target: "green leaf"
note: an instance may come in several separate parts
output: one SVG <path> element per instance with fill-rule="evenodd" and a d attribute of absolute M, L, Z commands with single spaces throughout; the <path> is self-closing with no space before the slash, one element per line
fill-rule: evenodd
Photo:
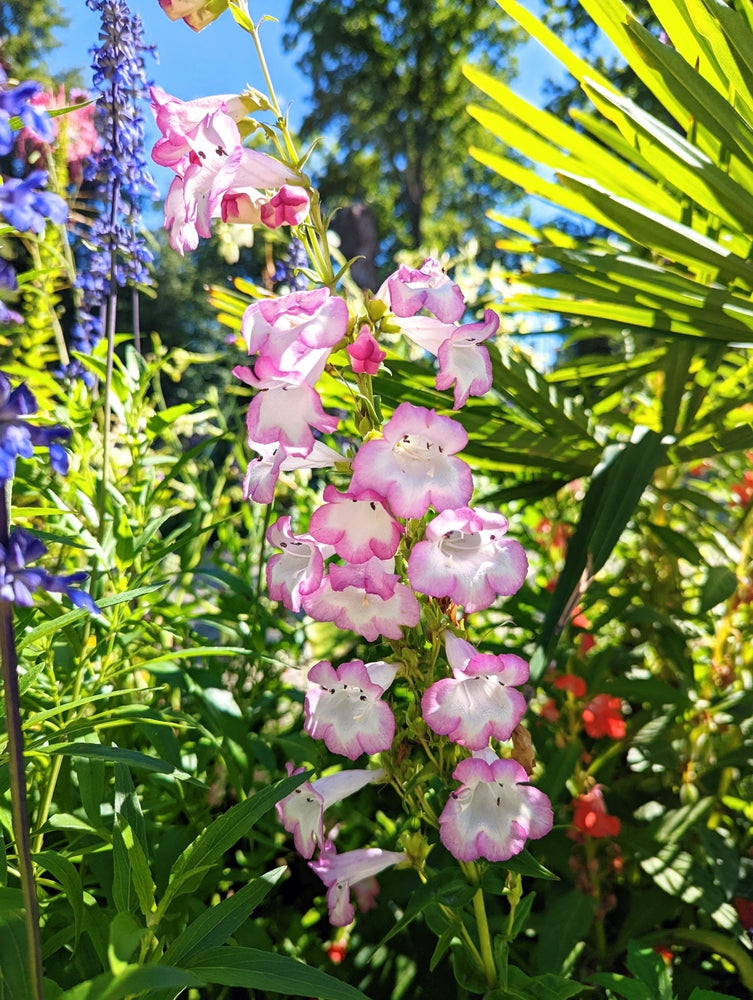
<path fill-rule="evenodd" d="M 14 909 L 6 908 L 6 904 L 3 900 L 0 904 L 0 997 L 4 1000 L 29 1000 L 31 993 L 28 966 L 28 956 L 25 921 L 22 909 Z M 21 896 L 19 891 L 16 895 Z"/>
<path fill-rule="evenodd" d="M 699 609 L 699 613 L 703 614 L 729 598 L 734 594 L 737 588 L 737 575 L 727 567 L 713 566 L 709 568 L 701 590 Z"/>
<path fill-rule="evenodd" d="M 577 891 L 569 891 L 552 901 L 548 900 L 539 928 L 536 967 L 542 972 L 560 974 L 563 970 L 563 966 L 568 956 L 579 940 L 587 937 L 593 921 L 596 908 L 596 900 Z"/>
<path fill-rule="evenodd" d="M 319 1000 L 367 1000 L 361 991 L 318 970 L 310 968 L 289 957 L 251 948 L 222 947 L 205 950 L 191 966 L 192 970 L 206 982 L 249 989 L 263 990 L 296 996 L 315 997 Z"/>
<path fill-rule="evenodd" d="M 72 863 L 65 856 L 54 851 L 48 850 L 33 855 L 34 862 L 39 865 L 41 870 L 47 870 L 59 883 L 64 891 L 64 895 L 73 912 L 74 924 L 74 947 L 81 933 L 84 909 L 83 886 L 79 873 Z"/>
<path fill-rule="evenodd" d="M 510 966 L 508 970 L 508 980 L 506 988 L 506 995 L 512 1000 L 566 1000 L 583 992 L 587 987 L 572 980 L 551 974 L 546 974 L 530 977 L 517 967 Z"/>
<path fill-rule="evenodd" d="M 171 871 L 167 887 L 158 906 L 158 921 L 162 918 L 172 904 L 181 896 L 196 890 L 206 874 L 221 858 L 223 854 L 249 833 L 259 818 L 274 807 L 276 803 L 290 793 L 307 778 L 306 772 L 283 779 L 231 807 L 227 812 L 216 818 L 178 858 Z"/>
<path fill-rule="evenodd" d="M 656 470 L 665 459 L 666 447 L 657 433 L 646 430 L 640 438 L 622 446 L 612 446 L 605 451 L 603 462 L 594 475 L 582 505 L 579 522 L 568 547 L 565 565 L 557 581 L 542 629 L 540 644 L 545 653 L 535 661 L 535 670 L 545 669 L 553 641 L 565 626 L 567 609 L 580 595 L 584 573 L 589 578 L 595 575 L 604 565 L 630 520 L 641 497 Z M 540 675 L 535 673 L 532 662 L 531 678 L 537 680 Z"/>
<path fill-rule="evenodd" d="M 65 1000 L 125 1000 L 148 990 L 173 990 L 175 995 L 189 988 L 197 988 L 207 985 L 197 975 L 187 970 L 174 968 L 163 965 L 147 965 L 145 966 L 131 966 L 123 970 L 117 976 L 108 973 L 82 983 L 66 991 Z"/>
<path fill-rule="evenodd" d="M 172 776 L 195 786 L 204 788 L 204 784 L 180 769 L 158 758 L 149 756 L 134 750 L 112 746 L 84 743 L 74 743 L 63 746 L 53 746 L 48 748 L 47 752 L 52 755 L 62 755 L 97 759 L 112 763 L 124 764 L 133 769 L 153 772 Z"/>
<path fill-rule="evenodd" d="M 225 943 L 258 906 L 287 871 L 286 867 L 279 867 L 256 878 L 229 897 L 206 910 L 183 931 L 169 946 L 164 956 L 164 961 L 168 964 L 186 963 L 197 953 Z"/>

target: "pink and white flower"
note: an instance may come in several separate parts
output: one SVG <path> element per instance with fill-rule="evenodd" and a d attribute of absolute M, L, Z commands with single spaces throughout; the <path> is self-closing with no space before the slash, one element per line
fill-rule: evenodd
<path fill-rule="evenodd" d="M 371 643 L 381 636 L 393 639 L 402 639 L 402 627 L 415 627 L 420 619 L 420 607 L 413 591 L 400 581 L 400 577 L 392 571 L 392 562 L 373 559 L 361 564 L 344 566 L 332 564 L 317 590 L 304 598 L 303 608 L 309 616 L 320 621 L 331 621 L 342 629 L 349 629 L 361 635 Z"/>
<path fill-rule="evenodd" d="M 260 208 L 260 219 L 263 225 L 270 229 L 276 229 L 283 225 L 298 226 L 303 222 L 308 214 L 310 205 L 308 193 L 304 188 L 294 185 L 283 185 L 273 197 Z"/>
<path fill-rule="evenodd" d="M 317 845 L 322 850 L 325 846 L 323 823 L 323 813 L 333 804 L 355 793 L 371 783 L 381 780 L 385 772 L 382 768 L 373 770 L 355 769 L 341 771 L 300 785 L 289 795 L 276 804 L 276 811 L 285 830 L 293 836 L 296 849 L 303 858 L 312 858 Z M 288 775 L 302 772 L 301 768 L 295 770 L 287 764 Z"/>
<path fill-rule="evenodd" d="M 429 410 L 406 402 L 399 405 L 383 428 L 383 438 L 366 441 L 353 459 L 353 475 L 349 491 L 354 494 L 372 489 L 386 499 L 394 515 L 406 518 L 422 518 L 431 505 L 438 511 L 462 506 L 469 501 L 473 490 L 472 475 L 469 465 L 454 456 L 467 444 L 467 434 L 460 423 Z"/>
<path fill-rule="evenodd" d="M 242 96 L 232 94 L 212 95 L 186 102 L 153 85 L 150 89 L 151 102 L 150 106 L 161 134 L 152 151 L 152 159 L 160 165 L 179 171 L 189 164 L 196 132 L 209 115 L 219 111 L 224 113 L 237 123 L 247 114 L 246 102 Z"/>
<path fill-rule="evenodd" d="M 508 740 L 524 715 L 527 707 L 526 698 L 513 686 L 525 683 L 529 676 L 529 665 L 520 657 L 514 654 L 493 655 L 474 652 L 463 669 L 453 668 L 453 677 L 439 680 L 428 688 L 422 698 L 422 715 L 430 729 L 471 750 L 480 750 L 489 745 L 489 739 Z"/>
<path fill-rule="evenodd" d="M 284 445 L 279 443 L 265 444 L 249 440 L 250 447 L 258 453 L 258 457 L 249 463 L 243 482 L 243 496 L 260 504 L 269 504 L 273 502 L 275 489 L 281 472 L 333 467 L 337 462 L 345 462 L 344 457 L 320 441 L 315 441 L 313 448 L 307 456 L 289 455 Z"/>
<path fill-rule="evenodd" d="M 427 525 L 424 539 L 411 550 L 408 563 L 408 576 L 412 587 L 419 592 L 436 597 L 447 597 L 470 613 L 488 608 L 498 596 L 508 596 L 519 590 L 525 579 L 528 564 L 524 549 L 517 541 L 504 537 L 509 523 L 501 514 L 463 507 L 455 510 L 445 510 Z"/>
<path fill-rule="evenodd" d="M 156 114 L 161 115 L 167 131 L 154 147 L 158 159 L 176 171 L 166 199 L 165 214 L 171 245 L 182 253 L 197 246 L 199 237 L 209 238 L 211 218 L 221 217 L 226 221 L 259 223 L 261 207 L 269 199 L 265 191 L 278 189 L 285 185 L 300 182 L 301 176 L 291 168 L 267 155 L 243 146 L 237 124 L 227 112 L 225 102 L 207 114 L 195 126 L 185 129 L 170 102 L 170 97 L 162 92 L 154 98 Z M 187 125 L 191 118 L 192 111 L 183 112 Z"/>
<path fill-rule="evenodd" d="M 406 853 L 387 851 L 377 848 L 358 849 L 338 855 L 332 843 L 328 843 L 316 861 L 309 862 L 309 866 L 321 879 L 327 888 L 327 899 L 330 923 L 336 926 L 346 926 L 354 920 L 354 909 L 350 899 L 350 890 L 358 883 L 372 878 L 387 868 L 408 860 Z"/>
<path fill-rule="evenodd" d="M 319 395 L 307 381 L 292 382 L 290 376 L 276 370 L 273 365 L 264 358 L 259 358 L 253 372 L 245 366 L 237 366 L 233 370 L 234 375 L 259 390 L 249 404 L 246 421 L 250 446 L 254 442 L 265 445 L 283 445 L 290 456 L 305 457 L 311 453 L 315 444 L 313 429 L 325 433 L 336 431 L 339 422 L 338 418 L 323 409 Z"/>
<path fill-rule="evenodd" d="M 210 2 L 206 0 L 159 0 L 160 6 L 171 20 L 183 19 L 187 25 L 197 32 L 201 30 L 217 18 L 222 11 L 226 8 L 227 4 L 214 0 Z"/>
<path fill-rule="evenodd" d="M 395 556 L 403 531 L 402 526 L 388 513 L 379 495 L 373 489 L 356 494 L 350 491 L 340 494 L 334 485 L 329 484 L 324 490 L 323 497 L 325 503 L 313 512 L 309 524 L 309 532 L 320 543 L 332 545 L 337 555 L 351 564 L 363 563 L 373 558 L 388 560 Z"/>
<path fill-rule="evenodd" d="M 347 304 L 341 297 L 331 296 L 326 287 L 313 290 L 293 293 L 252 303 L 245 311 L 242 320 L 242 332 L 249 354 L 266 358 L 278 371 L 290 375 L 292 381 L 308 381 L 311 385 L 317 380 L 333 347 L 345 337 L 349 320 Z"/>
<path fill-rule="evenodd" d="M 485 858 L 491 862 L 507 860 L 523 850 L 528 839 L 540 839 L 552 829 L 553 815 L 549 800 L 544 793 L 528 784 L 528 776 L 522 766 L 514 760 L 498 758 L 490 749 L 461 761 L 452 776 L 463 784 L 451 794 L 439 818 L 441 841 L 456 859 L 467 862 Z"/>
<path fill-rule="evenodd" d="M 301 610 L 303 597 L 317 589 L 321 582 L 324 570 L 324 552 L 316 540 L 307 534 L 295 535 L 291 529 L 291 518 L 283 515 L 266 532 L 266 540 L 271 546 L 283 550 L 269 558 L 266 567 L 266 577 L 270 598 L 281 602 L 289 610 L 296 612 Z"/>
<path fill-rule="evenodd" d="M 444 323 L 432 317 L 416 316 L 402 320 L 400 324 L 401 332 L 425 351 L 437 356 L 440 365 L 435 385 L 440 391 L 454 386 L 454 409 L 458 409 L 464 405 L 470 395 L 483 396 L 492 386 L 492 372 L 489 354 L 482 342 L 495 335 L 499 327 L 499 317 L 494 311 L 486 309 L 483 322 L 459 325 Z"/>
<path fill-rule="evenodd" d="M 395 718 L 389 705 L 381 700 L 381 696 L 393 681 L 399 666 L 381 661 L 365 664 L 360 659 L 345 662 L 335 670 L 329 661 L 320 661 L 308 673 L 308 680 L 317 686 L 307 692 L 304 703 L 304 729 L 313 739 L 322 739 L 329 750 L 353 760 L 363 753 L 374 754 L 388 750 L 392 743 L 395 731 Z"/>
<path fill-rule="evenodd" d="M 377 297 L 388 303 L 392 312 L 398 317 L 411 317 L 424 308 L 444 323 L 453 323 L 461 318 L 465 310 L 465 304 L 461 289 L 446 274 L 437 260 L 429 256 L 417 271 L 401 264 L 397 272 L 387 278 Z"/>

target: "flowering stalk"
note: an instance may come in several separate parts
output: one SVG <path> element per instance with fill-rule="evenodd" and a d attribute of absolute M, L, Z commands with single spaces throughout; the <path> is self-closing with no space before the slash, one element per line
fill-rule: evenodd
<path fill-rule="evenodd" d="M 5 707 L 12 813 L 12 825 L 18 860 L 19 875 L 24 902 L 31 994 L 30 1000 L 43 1000 L 44 993 L 38 901 L 31 854 L 30 821 L 26 789 L 25 762 L 17 663 L 12 604 L 7 600 L 0 600 L 0 659 Z M 4 482 L 0 502 L 0 545 L 7 551 L 9 544 L 9 521 L 11 482 L 9 478 Z"/>

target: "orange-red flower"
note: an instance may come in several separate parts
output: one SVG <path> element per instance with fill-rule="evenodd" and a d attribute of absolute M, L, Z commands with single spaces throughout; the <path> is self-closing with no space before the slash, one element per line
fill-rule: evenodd
<path fill-rule="evenodd" d="M 593 698 L 583 711 L 582 716 L 585 730 L 590 737 L 597 738 L 606 736 L 612 739 L 620 739 L 624 737 L 626 730 L 626 725 L 622 715 L 620 699 L 606 694 L 599 694 Z"/>
<path fill-rule="evenodd" d="M 618 817 L 609 815 L 602 794 L 600 785 L 595 785 L 590 792 L 577 796 L 573 803 L 574 808 L 573 823 L 579 832 L 593 838 L 615 837 L 620 834 L 621 823 Z"/>
<path fill-rule="evenodd" d="M 583 697 L 586 693 L 587 688 L 586 683 L 581 677 L 573 674 L 565 674 L 556 678 L 554 682 L 554 686 L 559 689 L 569 691 L 577 698 Z"/>

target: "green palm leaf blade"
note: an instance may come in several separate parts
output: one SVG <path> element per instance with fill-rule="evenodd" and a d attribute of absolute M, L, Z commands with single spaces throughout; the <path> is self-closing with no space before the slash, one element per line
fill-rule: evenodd
<path fill-rule="evenodd" d="M 547 667 L 555 643 L 580 595 L 590 579 L 604 566 L 628 523 L 645 489 L 656 471 L 666 460 L 666 447 L 659 434 L 647 429 L 640 438 L 623 445 L 612 445 L 605 451 L 603 462 L 594 474 L 582 505 L 580 519 L 568 547 L 565 564 L 556 584 L 543 624 L 537 652 L 531 664 L 531 678 L 537 680 Z"/>
<path fill-rule="evenodd" d="M 720 25 L 724 33 L 728 47 L 728 51 L 736 63 L 738 70 L 744 81 L 744 86 L 738 85 L 738 92 L 753 95 L 753 41 L 748 23 L 741 13 L 732 9 L 729 5 L 721 0 L 703 0 L 704 4 L 714 20 Z M 752 101 L 749 97 L 748 101 L 749 107 Z"/>
<path fill-rule="evenodd" d="M 753 209 L 744 189 L 734 181 L 705 154 L 675 131 L 651 115 L 643 111 L 631 100 L 613 94 L 603 88 L 585 81 L 583 86 L 586 93 L 600 112 L 617 126 L 630 145 L 641 151 L 642 167 L 662 182 L 669 182 L 681 192 L 711 213 L 719 216 L 738 230 L 753 226 Z"/>

